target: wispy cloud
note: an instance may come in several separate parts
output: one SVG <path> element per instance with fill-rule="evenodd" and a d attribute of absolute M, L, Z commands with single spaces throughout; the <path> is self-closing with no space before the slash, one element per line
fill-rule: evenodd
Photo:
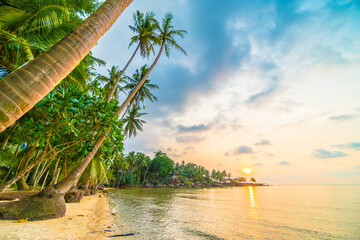
<path fill-rule="evenodd" d="M 179 125 L 177 126 L 178 130 L 180 133 L 185 132 L 197 132 L 204 131 L 210 129 L 211 126 L 208 124 L 209 125 L 202 124 L 198 124 L 200 125 L 193 125 L 189 126 Z"/>
<path fill-rule="evenodd" d="M 264 139 L 261 141 L 254 144 L 257 145 L 269 145 L 270 143 L 270 141 L 265 139 Z"/>
<path fill-rule="evenodd" d="M 346 114 L 348 115 L 340 115 L 334 116 L 330 116 L 328 119 L 331 121 L 337 122 L 337 123 L 345 121 L 356 118 L 358 116 L 354 115 Z"/>
<path fill-rule="evenodd" d="M 277 164 L 278 165 L 288 165 L 292 164 L 288 161 L 282 161 Z"/>
<path fill-rule="evenodd" d="M 263 164 L 259 162 L 252 164 L 252 166 L 263 166 Z"/>
<path fill-rule="evenodd" d="M 253 153 L 253 151 L 251 147 L 247 146 L 241 146 L 237 148 L 236 148 L 234 152 L 234 154 L 244 154 Z"/>
<path fill-rule="evenodd" d="M 245 102 L 246 103 L 254 103 L 262 100 L 266 97 L 267 97 L 271 95 L 278 89 L 279 83 L 278 78 L 274 77 L 269 85 L 263 90 L 257 93 L 250 96 Z"/>
<path fill-rule="evenodd" d="M 254 153 L 253 149 L 251 147 L 243 145 L 244 146 L 240 146 L 232 150 L 225 153 L 225 156 L 237 155 L 246 154 Z"/>
<path fill-rule="evenodd" d="M 317 149 L 313 152 L 313 156 L 318 158 L 325 159 L 331 158 L 344 157 L 349 155 L 339 151 L 330 151 L 323 149 Z"/>
<path fill-rule="evenodd" d="M 334 145 L 334 147 L 336 147 L 346 149 L 353 149 L 360 150 L 360 142 L 348 142 L 350 143 L 342 144 Z"/>

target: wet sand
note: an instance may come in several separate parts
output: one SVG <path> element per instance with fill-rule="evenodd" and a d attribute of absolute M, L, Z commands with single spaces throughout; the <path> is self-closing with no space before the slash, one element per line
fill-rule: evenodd
<path fill-rule="evenodd" d="M 119 227 L 114 224 L 114 217 L 111 213 L 111 207 L 109 201 L 109 199 L 102 194 L 97 194 L 92 196 L 84 197 L 80 203 L 66 203 L 67 210 L 66 215 L 62 218 L 28 222 L 16 223 L 14 221 L 0 220 L 0 239 L 17 240 L 17 239 L 21 240 L 34 239 L 38 240 L 43 239 L 105 239 L 107 235 L 119 234 Z M 114 232 L 107 232 L 103 230 L 114 230 Z"/>

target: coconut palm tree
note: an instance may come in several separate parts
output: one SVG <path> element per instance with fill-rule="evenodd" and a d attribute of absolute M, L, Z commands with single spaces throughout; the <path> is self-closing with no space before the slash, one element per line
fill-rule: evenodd
<path fill-rule="evenodd" d="M 155 27 L 155 22 L 154 18 L 155 14 L 152 12 L 147 12 L 145 16 L 142 12 L 136 11 L 133 15 L 133 26 L 128 26 L 135 34 L 131 39 L 129 46 L 130 47 L 137 42 L 137 46 L 133 54 L 125 66 L 114 85 L 115 86 L 110 93 L 107 100 L 111 99 L 121 78 L 123 73 L 124 73 L 136 54 L 140 48 L 140 54 L 142 57 L 149 56 L 150 52 L 154 53 L 154 49 L 152 47 L 155 40 L 156 42 Z"/>
<path fill-rule="evenodd" d="M 109 99 L 111 99 L 110 96 L 111 93 L 114 93 L 115 96 L 114 97 L 117 101 L 118 99 L 118 95 L 121 90 L 122 92 L 122 90 L 121 86 L 119 86 L 121 78 L 122 72 L 119 68 L 118 66 L 112 66 L 112 68 L 110 69 L 108 69 L 108 76 L 100 75 L 98 75 L 95 79 L 105 83 L 106 83 L 104 87 L 106 94 L 104 98 Z M 125 81 L 123 78 L 122 81 Z"/>
<path fill-rule="evenodd" d="M 67 34 L 69 32 L 74 29 L 81 19 L 77 15 L 72 14 L 65 1 L 51 1 L 19 0 L 15 1 L 11 0 L 4 0 L 4 5 L 0 6 L 0 56 L 0 65 L 11 71 L 13 71 L 25 63 L 34 59 L 39 53 L 44 51 Z"/>
<path fill-rule="evenodd" d="M 131 106 L 132 102 L 135 106 L 140 107 L 140 103 L 143 103 L 146 99 L 151 101 L 152 102 L 157 101 L 157 97 L 152 94 L 150 90 L 156 89 L 160 88 L 155 84 L 150 83 L 150 79 L 148 78 L 141 87 L 138 91 L 130 104 Z M 127 83 L 125 87 L 124 88 L 128 90 L 133 90 L 145 75 L 147 73 L 148 69 L 146 65 L 145 65 L 141 67 L 140 72 L 139 69 L 136 70 L 132 77 L 126 76 Z M 145 108 L 144 104 L 142 107 Z"/>
<path fill-rule="evenodd" d="M 125 9 L 133 0 L 107 0 L 92 14 L 85 20 L 73 31 L 38 57 L 15 71 L 4 78 L 0 80 L 0 132 L 4 131 L 7 127 L 11 125 L 46 95 L 70 73 L 86 55 L 97 42 L 100 38 L 112 25 Z"/>
<path fill-rule="evenodd" d="M 149 75 L 156 65 L 164 49 L 167 57 L 169 57 L 170 49 L 172 47 L 174 47 L 182 52 L 186 54 L 185 50 L 183 49 L 176 43 L 175 38 L 177 36 L 183 38 L 186 32 L 185 30 L 177 30 L 170 24 L 173 18 L 172 14 L 168 13 L 163 20 L 161 25 L 157 22 L 155 23 L 157 28 L 160 33 L 158 39 L 155 43 L 160 45 L 160 49 L 156 58 L 146 73 L 136 86 L 129 94 L 118 110 L 115 115 L 120 116 L 121 114 L 132 100 L 141 87 L 145 82 Z M 102 134 L 97 140 L 94 144 L 93 148 L 81 161 L 78 166 L 74 168 L 72 172 L 55 186 L 58 192 L 63 193 L 67 192 L 71 187 L 75 183 L 91 160 L 95 155 L 102 144 L 106 137 L 106 134 Z M 110 131 L 110 129 L 107 130 Z"/>
<path fill-rule="evenodd" d="M 144 120 L 139 119 L 139 117 L 146 115 L 148 113 L 140 113 L 140 108 L 135 106 L 133 106 L 128 112 L 128 116 L 123 120 L 125 125 L 124 134 L 126 137 L 131 138 L 131 136 L 134 136 L 134 138 L 137 134 L 137 130 L 142 131 L 143 131 L 143 124 L 146 123 Z"/>

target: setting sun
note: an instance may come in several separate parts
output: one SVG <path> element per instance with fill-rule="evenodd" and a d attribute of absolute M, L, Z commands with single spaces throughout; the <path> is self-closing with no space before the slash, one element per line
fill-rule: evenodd
<path fill-rule="evenodd" d="M 253 169 L 248 168 L 244 168 L 242 171 L 247 174 L 250 174 L 252 170 Z"/>

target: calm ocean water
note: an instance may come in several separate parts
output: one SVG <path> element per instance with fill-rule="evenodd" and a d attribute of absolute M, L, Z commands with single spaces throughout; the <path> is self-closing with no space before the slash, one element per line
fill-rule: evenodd
<path fill-rule="evenodd" d="M 126 237 L 126 239 L 264 239 L 278 240 L 283 239 L 289 240 L 296 239 L 306 240 L 317 239 L 339 239 L 360 240 L 360 185 L 282 185 L 280 186 L 258 187 L 244 187 L 217 189 L 138 189 L 114 190 L 111 195 L 118 210 L 119 223 L 124 224 L 127 232 L 137 232 L 133 237 Z"/>

